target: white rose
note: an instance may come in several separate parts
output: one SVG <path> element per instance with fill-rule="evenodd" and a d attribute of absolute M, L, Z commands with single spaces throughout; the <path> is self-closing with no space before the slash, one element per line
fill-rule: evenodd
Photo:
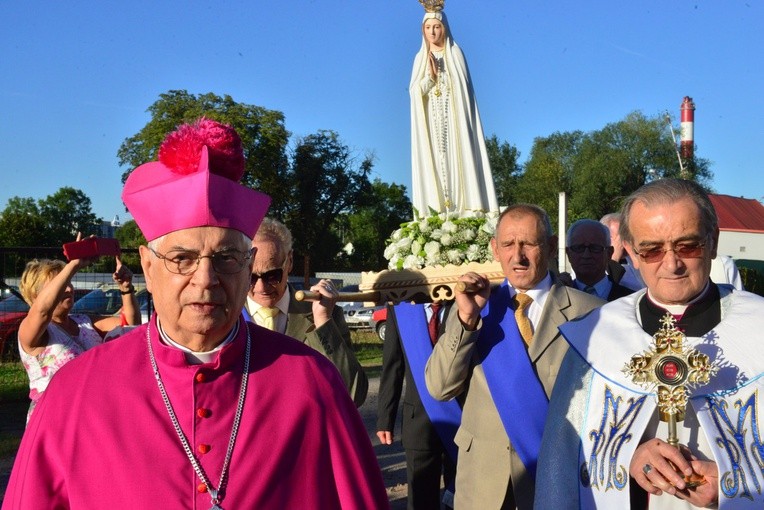
<path fill-rule="evenodd" d="M 422 233 L 426 233 L 430 231 L 430 226 L 427 220 L 423 218 L 418 224 L 419 228 Z"/>
<path fill-rule="evenodd" d="M 467 249 L 466 256 L 467 260 L 472 261 L 478 261 L 481 257 L 481 250 L 478 245 L 472 244 Z"/>
<path fill-rule="evenodd" d="M 449 246 L 453 244 L 454 238 L 450 233 L 444 232 L 441 237 L 440 241 L 443 246 Z"/>
<path fill-rule="evenodd" d="M 463 252 L 459 250 L 454 249 L 448 250 L 447 254 L 447 258 L 450 263 L 455 264 L 460 264 L 463 260 Z"/>
<path fill-rule="evenodd" d="M 447 220 L 442 224 L 441 228 L 444 232 L 448 232 L 451 233 L 456 232 L 458 228 L 456 224 L 453 222 L 449 220 Z"/>
<path fill-rule="evenodd" d="M 402 251 L 406 251 L 410 248 L 412 241 L 413 240 L 409 237 L 405 237 L 400 239 L 395 243 L 396 247 Z"/>
<path fill-rule="evenodd" d="M 403 262 L 403 269 L 416 269 L 422 267 L 421 258 L 415 255 L 411 254 L 411 255 L 406 256 Z"/>
<path fill-rule="evenodd" d="M 425 254 L 425 258 L 428 264 L 437 263 L 440 257 L 440 251 L 441 247 L 439 243 L 435 241 L 431 241 L 426 243 L 424 247 Z"/>
<path fill-rule="evenodd" d="M 430 237 L 435 240 L 439 240 L 442 236 L 443 235 L 443 231 L 439 229 L 435 229 L 431 232 Z"/>
<path fill-rule="evenodd" d="M 476 235 L 475 231 L 470 228 L 467 228 L 461 231 L 462 240 L 469 241 L 473 240 L 476 236 Z"/>
<path fill-rule="evenodd" d="M 416 255 L 418 255 L 422 249 L 422 246 L 420 242 L 416 240 L 413 240 L 411 244 L 411 252 Z"/>

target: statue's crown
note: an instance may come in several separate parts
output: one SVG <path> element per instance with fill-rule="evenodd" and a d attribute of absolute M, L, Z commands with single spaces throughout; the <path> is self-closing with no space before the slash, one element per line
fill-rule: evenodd
<path fill-rule="evenodd" d="M 424 8 L 426 12 L 439 12 L 443 10 L 445 0 L 419 0 L 420 3 Z"/>

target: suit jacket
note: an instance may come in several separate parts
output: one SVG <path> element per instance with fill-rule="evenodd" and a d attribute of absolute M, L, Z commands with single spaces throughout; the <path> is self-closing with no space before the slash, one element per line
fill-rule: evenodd
<path fill-rule="evenodd" d="M 426 377 L 428 389 L 434 398 L 446 400 L 462 395 L 464 399 L 462 422 L 454 440 L 459 448 L 457 471 L 455 508 L 489 510 L 500 509 L 510 482 L 517 509 L 532 509 L 535 485 L 513 448 L 490 393 L 482 366 L 476 360 L 475 345 L 480 333 L 481 322 L 475 331 L 465 331 L 458 317 L 457 307 L 453 307 L 447 321 L 445 333 L 437 343 L 427 364 Z M 599 298 L 566 286 L 555 279 L 548 295 L 528 354 L 547 396 L 551 395 L 560 365 L 569 346 L 558 330 L 558 326 L 603 304 Z"/>
<path fill-rule="evenodd" d="M 635 292 L 635 291 L 631 289 L 614 282 L 613 283 L 611 279 L 612 285 L 610 292 L 607 297 L 607 301 L 610 302 L 620 298 L 631 294 Z"/>
<path fill-rule="evenodd" d="M 432 424 L 423 405 L 402 346 L 397 318 L 392 307 L 388 305 L 387 324 L 383 348 L 383 361 L 378 400 L 377 430 L 393 432 L 404 379 L 406 384 L 406 389 L 403 399 L 402 418 L 403 422 L 401 440 L 404 449 L 425 450 L 436 450 L 439 455 L 443 448 L 440 439 Z M 447 303 L 443 310 L 443 318 L 448 316 L 452 303 Z M 445 319 L 438 325 L 441 335 L 445 330 Z M 422 321 L 427 320 L 423 313 Z"/>
<path fill-rule="evenodd" d="M 329 358 L 338 370 L 356 406 L 360 407 L 366 399 L 368 388 L 368 379 L 362 367 L 355 356 L 352 346 L 349 329 L 345 321 L 342 309 L 337 306 L 333 308 L 331 320 L 317 329 L 313 321 L 312 302 L 301 302 L 294 299 L 294 289 L 290 289 L 290 299 L 287 320 L 286 335 L 301 341 Z"/>

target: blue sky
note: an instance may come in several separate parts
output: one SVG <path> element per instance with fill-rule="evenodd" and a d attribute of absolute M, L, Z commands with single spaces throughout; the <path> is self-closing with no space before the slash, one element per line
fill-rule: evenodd
<path fill-rule="evenodd" d="M 128 2 L 4 2 L 0 47 L 0 155 L 0 210 L 11 196 L 42 198 L 67 185 L 83 190 L 92 200 L 94 212 L 107 219 L 126 216 L 120 200 L 121 185 L 116 153 L 121 142 L 141 129 L 150 118 L 146 110 L 164 91 L 181 88 L 193 93 L 229 94 L 237 101 L 283 111 L 287 127 L 295 137 L 333 128 L 356 154 L 374 153 L 376 177 L 410 187 L 410 158 L 408 85 L 413 58 L 421 43 L 419 28 L 423 10 L 416 0 L 373 2 L 342 0 L 159 2 L 132 0 Z M 695 128 L 696 155 L 712 160 L 715 192 L 764 200 L 764 126 L 764 68 L 760 63 L 764 48 L 764 2 L 659 0 L 630 1 L 570 1 L 446 0 L 446 10 L 453 35 L 467 57 L 487 137 L 492 134 L 519 147 L 522 163 L 528 157 L 534 138 L 558 131 L 597 130 L 637 109 L 649 116 L 670 112 L 677 124 L 682 97 L 689 95 L 696 101 Z"/>

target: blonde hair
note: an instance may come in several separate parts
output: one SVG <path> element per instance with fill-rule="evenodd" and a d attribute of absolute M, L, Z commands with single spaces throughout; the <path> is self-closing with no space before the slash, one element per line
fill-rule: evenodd
<path fill-rule="evenodd" d="M 27 303 L 31 306 L 44 285 L 62 271 L 66 264 L 62 260 L 40 259 L 34 259 L 28 262 L 22 275 L 20 283 L 20 292 Z"/>

